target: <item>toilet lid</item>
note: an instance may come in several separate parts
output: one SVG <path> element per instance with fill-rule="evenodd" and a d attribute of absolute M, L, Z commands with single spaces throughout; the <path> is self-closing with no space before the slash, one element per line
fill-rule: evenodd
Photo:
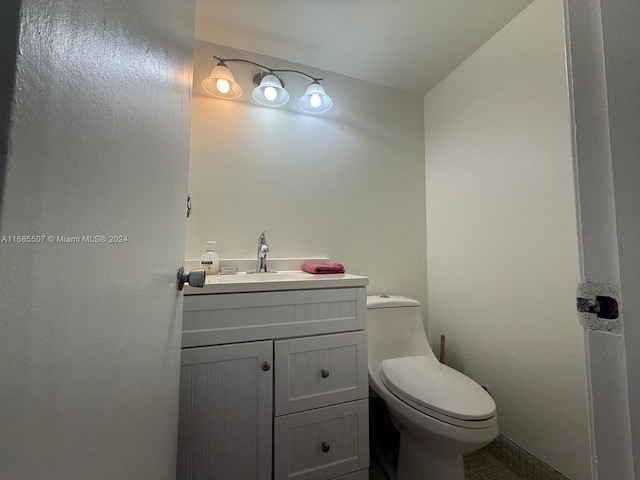
<path fill-rule="evenodd" d="M 401 398 L 407 398 L 421 410 L 428 414 L 424 409 L 433 411 L 446 416 L 461 420 L 482 420 L 494 417 L 496 410 L 494 400 L 481 386 L 465 375 L 441 363 L 437 359 L 424 356 L 412 356 L 389 359 L 382 362 L 381 369 L 381 377 L 385 385 L 397 396 Z"/>

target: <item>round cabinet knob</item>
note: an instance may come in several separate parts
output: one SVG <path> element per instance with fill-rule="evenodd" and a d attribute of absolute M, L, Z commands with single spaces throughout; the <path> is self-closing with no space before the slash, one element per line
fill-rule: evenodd
<path fill-rule="evenodd" d="M 264 363 L 263 361 L 262 367 L 261 367 L 263 371 L 269 371 L 271 367 L 269 363 L 265 361 Z"/>
<path fill-rule="evenodd" d="M 322 378 L 326 378 L 328 377 L 330 373 L 329 370 L 325 369 L 323 369 L 322 368 L 321 373 Z"/>
<path fill-rule="evenodd" d="M 322 452 L 325 453 L 329 452 L 330 448 L 330 446 L 327 442 L 323 441 L 321 444 Z"/>

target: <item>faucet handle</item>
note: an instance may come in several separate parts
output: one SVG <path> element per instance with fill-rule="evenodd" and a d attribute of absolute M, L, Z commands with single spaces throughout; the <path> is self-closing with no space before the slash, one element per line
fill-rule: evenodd
<path fill-rule="evenodd" d="M 258 242 L 260 244 L 266 244 L 266 231 L 264 231 L 259 235 Z"/>

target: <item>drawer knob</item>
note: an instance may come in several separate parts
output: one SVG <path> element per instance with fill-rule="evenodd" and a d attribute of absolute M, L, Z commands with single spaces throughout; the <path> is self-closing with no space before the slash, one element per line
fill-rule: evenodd
<path fill-rule="evenodd" d="M 329 452 L 330 448 L 330 446 L 327 442 L 323 441 L 321 444 L 322 452 L 325 453 Z"/>
<path fill-rule="evenodd" d="M 329 370 L 325 369 L 323 369 L 322 368 L 321 373 L 322 378 L 326 378 L 328 377 L 330 373 Z"/>
<path fill-rule="evenodd" d="M 269 363 L 265 361 L 264 363 L 263 361 L 262 367 L 261 367 L 263 371 L 269 371 L 271 367 Z"/>

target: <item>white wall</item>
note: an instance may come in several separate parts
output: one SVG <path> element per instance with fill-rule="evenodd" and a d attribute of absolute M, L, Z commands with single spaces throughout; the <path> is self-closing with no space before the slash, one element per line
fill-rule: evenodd
<path fill-rule="evenodd" d="M 370 276 L 370 293 L 406 294 L 426 302 L 423 110 L 422 97 L 308 67 L 208 43 L 197 41 L 195 51 L 189 188 L 193 201 L 193 216 L 188 220 L 186 258 L 199 258 L 208 239 L 217 239 L 220 258 L 255 258 L 258 233 L 266 229 L 271 257 L 299 257 L 323 255 L 345 264 L 347 272 Z M 309 83 L 306 79 L 290 75 L 282 76 L 292 98 L 283 110 L 258 106 L 250 99 L 251 77 L 259 69 L 241 64 L 229 64 L 245 91 L 240 101 L 227 101 L 205 96 L 199 84 L 214 65 L 211 54 L 223 57 L 242 57 L 276 68 L 293 68 L 326 78 L 323 85 L 334 101 L 334 108 L 323 116 L 309 116 L 297 111 L 297 100 Z"/>
<path fill-rule="evenodd" d="M 427 189 L 429 324 L 432 340 L 446 334 L 450 363 L 489 388 L 497 403 L 501 432 L 573 480 L 589 479 L 589 452 L 583 334 L 575 313 L 575 286 L 580 277 L 571 151 L 571 131 L 564 49 L 563 16 L 561 1 L 537 0 L 424 97 Z"/>

